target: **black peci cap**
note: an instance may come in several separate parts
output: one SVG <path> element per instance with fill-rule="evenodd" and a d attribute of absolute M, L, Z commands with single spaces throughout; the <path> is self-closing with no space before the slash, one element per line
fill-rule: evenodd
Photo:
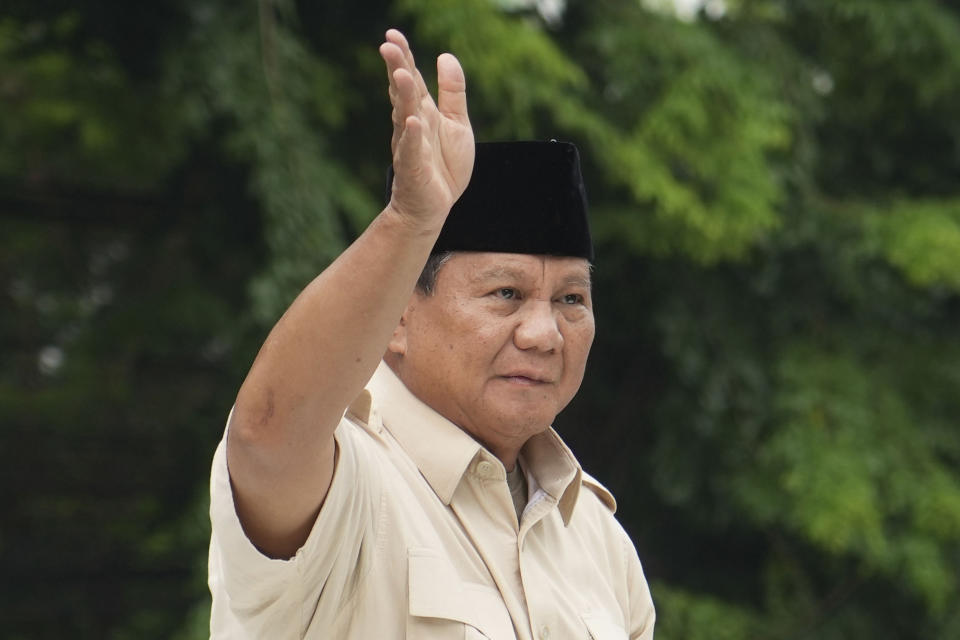
<path fill-rule="evenodd" d="M 509 142 L 477 143 L 474 167 L 468 187 L 452 208 L 433 249 L 434 253 L 446 251 L 482 251 L 580 257 L 592 261 L 594 256 L 587 214 L 587 204 L 577 147 L 567 142 L 520 141 Z M 393 170 L 388 171 L 387 199 L 392 189 Z"/>

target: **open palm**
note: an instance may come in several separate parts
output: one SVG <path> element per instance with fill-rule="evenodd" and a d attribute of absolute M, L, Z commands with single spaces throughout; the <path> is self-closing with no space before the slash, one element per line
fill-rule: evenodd
<path fill-rule="evenodd" d="M 391 144 L 395 174 L 391 202 L 392 209 L 414 222 L 431 226 L 441 225 L 451 207 L 467 186 L 472 171 L 474 158 L 474 138 L 467 112 L 464 72 L 456 58 L 450 54 L 442 54 L 437 61 L 438 83 L 437 102 L 433 99 L 416 65 L 407 40 L 399 31 L 391 29 L 386 33 L 386 41 L 379 49 L 387 67 L 394 129 Z"/>

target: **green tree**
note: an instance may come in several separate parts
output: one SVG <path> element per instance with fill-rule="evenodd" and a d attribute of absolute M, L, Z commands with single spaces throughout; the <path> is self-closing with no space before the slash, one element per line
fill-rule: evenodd
<path fill-rule="evenodd" d="M 696 15 L 677 18 L 666 1 L 568 0 L 561 13 L 546 13 L 551 3 L 481 0 L 401 0 L 370 4 L 180 0 L 147 9 L 127 3 L 7 3 L 0 15 L 0 341 L 0 458 L 7 515 L 0 525 L 0 612 L 6 637 L 183 637 L 205 636 L 205 491 L 209 460 L 236 389 L 265 332 L 298 290 L 379 210 L 391 128 L 377 43 L 389 24 L 405 28 L 425 69 L 436 52 L 453 50 L 467 71 L 472 119 L 480 140 L 530 137 L 575 139 L 583 152 L 598 251 L 596 276 L 598 335 L 585 387 L 558 423 L 587 469 L 611 486 L 642 556 L 658 608 L 658 639 L 960 638 L 960 339 L 960 152 L 960 11 L 932 0 L 714 0 Z"/>

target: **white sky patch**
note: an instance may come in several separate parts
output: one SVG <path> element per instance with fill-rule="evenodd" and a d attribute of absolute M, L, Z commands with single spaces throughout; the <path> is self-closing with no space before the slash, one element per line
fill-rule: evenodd
<path fill-rule="evenodd" d="M 671 15 L 682 21 L 691 22 L 697 18 L 701 10 L 710 20 L 717 20 L 726 15 L 728 8 L 725 0 L 641 0 L 642 4 L 650 10 L 660 13 Z M 508 11 L 535 9 L 548 24 L 556 24 L 561 21 L 566 8 L 566 0 L 495 0 L 496 4 Z"/>
<path fill-rule="evenodd" d="M 827 95 L 833 92 L 834 86 L 834 81 L 831 75 L 824 70 L 817 70 L 812 73 L 811 79 L 811 83 L 814 90 L 821 95 Z"/>
<path fill-rule="evenodd" d="M 495 0 L 505 10 L 535 9 L 547 24 L 557 24 L 562 18 L 566 8 L 566 0 Z"/>
<path fill-rule="evenodd" d="M 642 0 L 644 6 L 650 10 L 674 16 L 680 20 L 687 22 L 695 21 L 701 9 L 709 19 L 716 20 L 721 18 L 727 13 L 727 6 L 725 0 Z"/>
<path fill-rule="evenodd" d="M 46 375 L 53 375 L 64 365 L 65 355 L 63 351 L 59 346 L 53 345 L 49 345 L 44 347 L 38 352 L 37 363 L 39 371 Z"/>

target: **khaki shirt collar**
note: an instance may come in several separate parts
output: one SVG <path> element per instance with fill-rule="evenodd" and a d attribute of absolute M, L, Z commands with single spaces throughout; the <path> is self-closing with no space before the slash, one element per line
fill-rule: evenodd
<path fill-rule="evenodd" d="M 449 505 L 456 490 L 474 460 L 483 452 L 490 458 L 494 457 L 468 434 L 424 403 L 410 392 L 386 363 L 381 362 L 367 386 L 372 396 L 373 408 L 381 417 L 384 427 L 392 434 L 407 453 L 444 504 Z M 556 500 L 565 525 L 569 523 L 582 484 L 582 470 L 572 453 L 551 427 L 530 438 L 521 450 L 521 456 L 528 470 L 542 489 Z"/>

